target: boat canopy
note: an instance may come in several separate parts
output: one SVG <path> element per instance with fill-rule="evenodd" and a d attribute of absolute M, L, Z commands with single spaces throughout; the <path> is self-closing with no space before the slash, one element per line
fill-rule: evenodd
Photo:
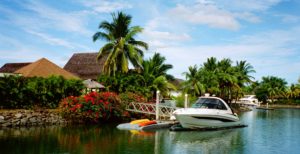
<path fill-rule="evenodd" d="M 201 108 L 212 109 L 227 110 L 226 106 L 224 104 L 221 100 L 214 98 L 200 98 L 195 102 L 197 103 L 193 104 L 192 108 Z"/>

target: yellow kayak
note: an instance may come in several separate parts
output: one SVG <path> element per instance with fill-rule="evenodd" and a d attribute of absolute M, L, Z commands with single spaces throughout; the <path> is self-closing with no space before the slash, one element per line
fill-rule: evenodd
<path fill-rule="evenodd" d="M 141 119 L 139 120 L 135 120 L 130 122 L 130 124 L 137 124 L 150 121 L 149 119 Z"/>

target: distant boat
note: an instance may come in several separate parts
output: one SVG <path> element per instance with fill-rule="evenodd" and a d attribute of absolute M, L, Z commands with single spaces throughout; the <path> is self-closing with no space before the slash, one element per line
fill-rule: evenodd
<path fill-rule="evenodd" d="M 260 106 L 260 102 L 258 100 L 255 95 L 245 95 L 245 96 L 237 101 L 237 103 L 248 106 L 252 106 L 257 107 L 255 106 Z"/>
<path fill-rule="evenodd" d="M 203 97 L 199 97 L 199 98 L 194 105 L 190 108 L 176 109 L 173 113 L 176 118 L 182 126 L 184 128 L 188 128 L 192 129 L 203 128 L 211 127 L 215 128 L 224 127 L 228 127 L 233 126 L 240 125 L 240 122 L 238 117 L 224 100 L 220 99 L 222 98 L 205 96 Z"/>

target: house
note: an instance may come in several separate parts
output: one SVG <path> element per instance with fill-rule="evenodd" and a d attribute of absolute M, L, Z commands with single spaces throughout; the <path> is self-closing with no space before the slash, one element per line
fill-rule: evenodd
<path fill-rule="evenodd" d="M 7 63 L 3 65 L 0 69 L 0 78 L 1 76 L 10 75 L 14 75 L 14 72 L 19 69 L 32 63 L 27 62 L 29 63 Z"/>
<path fill-rule="evenodd" d="M 20 74 L 25 77 L 49 77 L 54 75 L 57 76 L 61 76 L 65 78 L 66 79 L 80 79 L 77 76 L 61 68 L 55 64 L 51 62 L 45 58 L 44 58 L 37 60 L 37 61 L 27 65 L 15 71 L 14 73 L 19 74 Z"/>
<path fill-rule="evenodd" d="M 102 72 L 103 67 L 106 57 L 101 58 L 103 59 L 97 60 L 97 57 L 98 53 L 96 52 L 92 52 L 94 53 L 75 53 L 66 64 L 64 67 L 64 69 L 76 75 L 82 79 L 92 79 L 96 80 L 98 77 Z"/>

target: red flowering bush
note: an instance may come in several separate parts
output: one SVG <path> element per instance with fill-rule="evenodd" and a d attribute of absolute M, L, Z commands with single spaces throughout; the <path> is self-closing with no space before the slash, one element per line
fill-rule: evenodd
<path fill-rule="evenodd" d="M 83 120 L 87 122 L 94 122 L 105 121 L 112 118 L 117 118 L 121 116 L 124 108 L 120 102 L 120 98 L 115 93 L 109 92 L 103 92 L 99 93 L 95 92 L 91 92 L 91 93 L 81 96 L 77 97 L 71 96 L 66 98 L 61 101 L 60 106 L 61 109 L 64 116 L 68 118 L 79 120 Z"/>

